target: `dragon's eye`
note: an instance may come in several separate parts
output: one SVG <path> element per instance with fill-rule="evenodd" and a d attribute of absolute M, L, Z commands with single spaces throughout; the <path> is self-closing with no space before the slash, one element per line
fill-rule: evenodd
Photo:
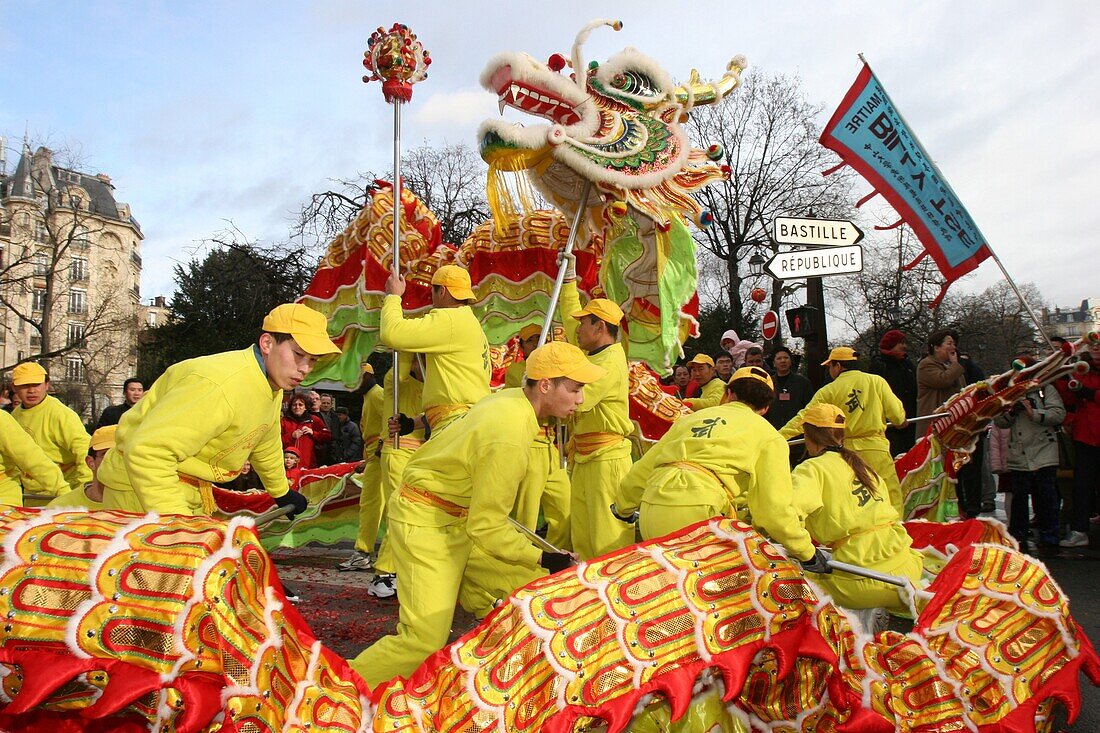
<path fill-rule="evenodd" d="M 622 74 L 617 74 L 612 80 L 612 85 L 617 88 L 622 88 L 626 85 L 627 81 L 626 77 Z"/>

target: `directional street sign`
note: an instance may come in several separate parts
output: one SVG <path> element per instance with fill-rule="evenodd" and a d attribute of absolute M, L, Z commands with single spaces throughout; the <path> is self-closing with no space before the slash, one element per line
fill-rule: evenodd
<path fill-rule="evenodd" d="M 773 223 L 773 239 L 776 243 L 793 245 L 830 246 L 856 245 L 863 237 L 863 232 L 849 220 L 832 220 L 790 217 L 776 217 Z"/>
<path fill-rule="evenodd" d="M 773 277 L 782 280 L 820 277 L 860 272 L 863 268 L 861 245 L 796 251 L 781 253 L 774 256 L 766 263 L 765 268 Z"/>
<path fill-rule="evenodd" d="M 776 312 L 769 310 L 763 315 L 761 329 L 763 338 L 770 341 L 775 338 L 778 330 L 778 316 Z"/>

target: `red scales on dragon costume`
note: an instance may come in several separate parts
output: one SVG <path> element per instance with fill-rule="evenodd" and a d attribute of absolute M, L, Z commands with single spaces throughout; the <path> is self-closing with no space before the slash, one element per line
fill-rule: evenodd
<path fill-rule="evenodd" d="M 314 636 L 283 593 L 250 519 L 180 518 L 107 512 L 62 512 L 10 507 L 0 512 L 0 618 L 0 728 L 11 731 L 304 731 L 738 731 L 1047 731 L 1055 701 L 1077 712 L 1079 671 L 1100 683 L 1100 658 L 1069 613 L 1067 599 L 1042 566 L 1021 553 L 994 522 L 907 523 L 915 548 L 941 561 L 938 575 L 928 588 L 908 590 L 916 622 L 913 632 L 870 635 L 804 577 L 799 565 L 747 525 L 717 518 L 580 565 L 520 589 L 477 627 L 427 660 L 408 680 L 395 679 L 372 690 Z M 656 64 L 630 49 L 604 64 L 584 65 L 580 47 L 596 22 L 583 30 L 571 52 L 572 77 L 560 56 L 545 65 L 519 53 L 496 57 L 482 79 L 502 101 L 549 120 L 539 129 L 486 122 L 481 133 L 497 206 L 523 195 L 506 186 L 503 176 L 521 173 L 560 211 L 525 213 L 487 224 L 458 248 L 442 243 L 433 214 L 405 191 L 402 264 L 410 279 L 406 309 L 425 307 L 431 272 L 442 263 L 457 262 L 474 274 L 479 309 L 502 366 L 512 355 L 506 344 L 521 325 L 542 320 L 562 243 L 584 179 L 594 183 L 586 208 L 589 235 L 577 253 L 583 286 L 622 303 L 631 321 L 633 415 L 647 438 L 657 438 L 680 413 L 680 403 L 656 389 L 652 367 L 664 370 L 693 326 L 694 254 L 685 224 L 707 220 L 687 193 L 725 173 L 687 140 L 678 124 L 693 105 L 718 101 L 735 87 L 744 62 L 737 58 L 719 83 L 674 86 Z M 325 374 L 352 384 L 377 339 L 377 310 L 388 265 L 393 199 L 383 186 L 348 230 L 335 239 L 304 300 L 326 313 L 345 354 Z M 897 463 L 911 515 L 932 516 L 951 501 L 951 476 L 989 420 L 1030 389 L 1079 368 L 1058 352 L 1031 367 L 999 375 L 954 397 L 927 437 Z M 349 508 L 343 479 L 315 477 L 314 509 L 296 522 L 306 535 L 322 540 L 334 530 L 323 517 Z M 265 502 L 221 495 L 222 511 L 263 512 Z"/>

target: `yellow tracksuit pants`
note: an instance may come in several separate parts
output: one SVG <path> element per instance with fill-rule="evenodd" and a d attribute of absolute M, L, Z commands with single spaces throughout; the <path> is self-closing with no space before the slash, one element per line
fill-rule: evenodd
<path fill-rule="evenodd" d="M 392 442 L 388 445 L 384 445 L 379 459 L 382 497 L 382 519 L 386 516 L 385 508 L 388 504 L 395 490 L 401 486 L 401 479 L 406 465 L 413 454 L 415 449 L 402 448 L 398 449 L 392 448 Z M 396 573 L 389 542 L 389 529 L 383 539 L 378 552 L 374 565 L 376 573 Z"/>
<path fill-rule="evenodd" d="M 104 486 L 103 503 L 105 509 L 145 514 L 146 512 L 140 501 L 136 492 L 125 490 L 117 490 L 109 486 Z M 195 495 L 194 499 L 201 508 L 201 499 L 199 499 L 197 491 L 188 486 L 181 484 L 181 488 L 194 491 Z M 188 503 L 193 504 L 189 499 Z"/>
<path fill-rule="evenodd" d="M 423 527 L 390 520 L 386 539 L 391 547 L 392 567 L 399 577 L 397 592 L 399 603 L 399 617 L 396 634 L 385 636 L 348 662 L 372 688 L 385 681 L 397 676 L 407 677 L 429 656 L 447 644 L 460 587 L 472 544 L 467 536 L 465 522 L 445 527 Z"/>
<path fill-rule="evenodd" d="M 361 480 L 362 484 L 359 502 L 359 521 L 355 549 L 364 553 L 373 553 L 385 504 L 382 486 L 381 458 L 373 456 L 365 462 Z"/>
<path fill-rule="evenodd" d="M 0 504 L 12 506 L 23 506 L 23 492 L 20 483 L 13 478 L 9 477 L 4 474 L 0 474 Z"/>
<path fill-rule="evenodd" d="M 899 588 L 894 586 L 842 572 L 836 571 L 826 575 L 807 573 L 807 577 L 827 591 L 837 605 L 855 610 L 882 607 L 892 611 L 908 612 L 909 609 L 899 594 Z M 885 562 L 875 563 L 859 563 L 863 567 L 883 573 L 905 577 L 916 582 L 920 581 L 923 567 L 921 556 L 911 549 L 909 552 Z"/>
<path fill-rule="evenodd" d="M 479 618 L 486 616 L 497 601 L 506 598 L 517 589 L 548 573 L 542 568 L 518 566 L 490 556 L 475 545 L 468 560 L 459 598 L 462 607 Z M 512 518 L 532 530 L 537 526 L 540 506 L 545 506 L 546 492 L 552 483 L 559 497 L 561 483 L 568 487 L 568 477 L 558 464 L 557 448 L 552 444 L 537 441 L 531 445 L 527 471 L 517 491 Z"/>
<path fill-rule="evenodd" d="M 570 513 L 572 548 L 583 560 L 589 560 L 635 543 L 635 528 L 618 520 L 611 514 L 609 507 L 614 500 L 620 482 L 632 466 L 629 442 L 624 439 L 619 445 L 599 455 L 593 460 L 575 460 L 572 471 Z"/>

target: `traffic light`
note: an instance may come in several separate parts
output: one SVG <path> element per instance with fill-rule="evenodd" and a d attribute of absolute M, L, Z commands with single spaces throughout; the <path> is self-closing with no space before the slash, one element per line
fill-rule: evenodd
<path fill-rule="evenodd" d="M 788 323 L 790 337 L 811 338 L 817 336 L 816 327 L 818 313 L 816 308 L 809 306 L 802 306 L 786 310 L 785 315 Z"/>

